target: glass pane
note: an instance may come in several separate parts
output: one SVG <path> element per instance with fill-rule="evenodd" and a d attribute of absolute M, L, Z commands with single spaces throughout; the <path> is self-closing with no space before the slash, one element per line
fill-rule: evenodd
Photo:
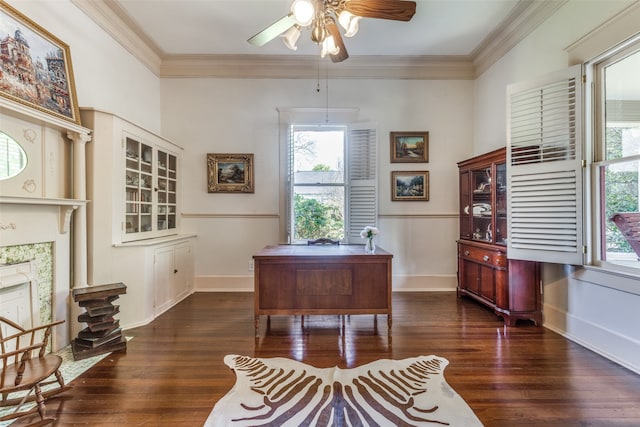
<path fill-rule="evenodd" d="M 507 231 L 507 208 L 506 163 L 496 164 L 496 203 L 495 222 L 496 220 L 494 235 L 495 242 L 502 245 L 506 245 L 508 236 Z"/>
<path fill-rule="evenodd" d="M 294 131 L 294 171 L 298 176 L 295 183 L 311 182 L 315 178 L 321 179 L 321 182 L 343 183 L 344 179 L 344 131 L 322 131 L 311 130 L 307 131 Z M 310 177 L 303 174 L 298 175 L 299 172 L 324 172 L 327 174 L 316 174 Z M 338 174 L 325 172 L 337 172 L 341 172 Z"/>
<path fill-rule="evenodd" d="M 492 242 L 492 201 L 491 184 L 492 176 L 491 167 L 472 171 L 473 196 L 472 214 L 472 227 L 473 231 L 472 238 L 476 240 L 488 242 Z"/>
<path fill-rule="evenodd" d="M 470 206 L 468 205 L 470 198 L 469 184 L 470 180 L 468 171 L 460 172 L 460 199 L 459 203 L 460 211 L 460 237 L 462 238 L 471 239 L 472 235 L 471 228 L 471 220 Z"/>
<path fill-rule="evenodd" d="M 605 84 L 605 116 L 606 126 L 605 137 L 606 159 L 612 160 L 635 155 L 640 155 L 640 88 L 638 84 L 638 75 L 640 75 L 640 51 L 629 56 L 604 68 Z"/>
<path fill-rule="evenodd" d="M 126 208 L 126 221 L 125 230 L 126 234 L 152 231 L 152 221 L 151 217 L 152 207 L 152 168 L 153 148 L 131 138 L 126 138 L 126 165 L 125 174 Z"/>
<path fill-rule="evenodd" d="M 5 133 L 0 132 L 0 180 L 11 178 L 19 174 L 27 166 L 27 157 L 25 152 L 18 142 Z"/>
<path fill-rule="evenodd" d="M 321 238 L 328 238 L 341 241 L 344 237 L 344 187 L 328 186 L 295 186 L 294 191 L 294 239 L 298 241 Z"/>
<path fill-rule="evenodd" d="M 603 260 L 614 261 L 637 261 L 637 256 L 622 231 L 625 227 L 616 225 L 614 215 L 619 214 L 639 213 L 639 194 L 638 177 L 640 170 L 640 161 L 636 160 L 600 167 L 600 176 L 604 199 L 603 238 L 604 245 Z"/>
<path fill-rule="evenodd" d="M 293 240 L 297 242 L 320 238 L 328 238 L 341 241 L 345 236 L 345 192 L 344 183 L 345 177 L 344 164 L 345 130 L 333 128 L 313 128 L 293 127 L 293 154 L 292 158 L 293 174 L 293 185 L 292 228 Z"/>

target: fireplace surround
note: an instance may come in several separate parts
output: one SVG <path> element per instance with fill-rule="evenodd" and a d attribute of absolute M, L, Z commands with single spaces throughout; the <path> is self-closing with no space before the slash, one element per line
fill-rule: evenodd
<path fill-rule="evenodd" d="M 70 295 L 71 289 L 87 286 L 86 182 L 85 151 L 86 144 L 90 139 L 90 131 L 82 126 L 57 118 L 4 98 L 0 98 L 0 130 L 16 141 L 26 153 L 27 165 L 17 176 L 0 180 L 0 268 L 7 271 L 20 268 L 34 269 L 34 282 L 39 282 L 38 294 L 39 312 L 38 323 L 48 320 L 67 320 L 54 331 L 52 349 L 57 350 L 68 344 L 79 325 L 69 321 L 73 307 Z"/>

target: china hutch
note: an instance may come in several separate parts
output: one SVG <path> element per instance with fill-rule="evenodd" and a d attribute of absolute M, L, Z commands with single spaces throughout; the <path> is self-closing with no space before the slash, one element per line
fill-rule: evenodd
<path fill-rule="evenodd" d="M 459 195 L 460 238 L 458 242 L 458 295 L 472 298 L 487 306 L 504 319 L 506 325 L 514 326 L 518 319 L 530 320 L 539 326 L 542 322 L 542 301 L 539 264 L 535 262 L 509 259 L 507 251 L 508 234 L 507 217 L 507 198 L 506 149 L 502 148 L 458 163 L 459 173 Z"/>
<path fill-rule="evenodd" d="M 90 108 L 81 108 L 82 122 L 93 131 L 93 142 L 87 146 L 88 180 L 87 191 L 88 199 L 89 263 L 88 274 L 90 283 L 97 284 L 123 282 L 128 290 L 120 303 L 120 318 L 124 327 L 133 327 L 147 323 L 192 293 L 195 267 L 195 236 L 181 232 L 181 158 L 183 149 L 179 145 L 124 118 L 110 113 Z"/>

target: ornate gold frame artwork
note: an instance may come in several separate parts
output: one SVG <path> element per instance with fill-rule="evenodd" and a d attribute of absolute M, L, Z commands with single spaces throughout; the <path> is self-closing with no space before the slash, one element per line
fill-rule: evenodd
<path fill-rule="evenodd" d="M 69 46 L 4 2 L 0 2 L 0 48 L 6 55 L 3 59 L 0 74 L 0 96 L 62 119 L 80 124 L 79 110 L 77 101 Z"/>
<path fill-rule="evenodd" d="M 207 160 L 208 193 L 254 193 L 254 179 L 253 164 L 254 154 L 248 154 L 209 153 L 207 153 Z"/>

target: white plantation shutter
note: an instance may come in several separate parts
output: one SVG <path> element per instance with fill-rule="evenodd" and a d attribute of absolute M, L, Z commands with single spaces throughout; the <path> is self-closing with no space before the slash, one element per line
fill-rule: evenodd
<path fill-rule="evenodd" d="M 284 130 L 287 143 L 286 170 L 286 217 L 287 243 L 291 243 L 293 241 L 293 237 L 290 232 L 293 228 L 293 181 L 294 171 L 293 167 L 294 157 L 294 147 L 293 134 L 291 126 L 287 126 Z"/>
<path fill-rule="evenodd" d="M 348 173 L 347 202 L 348 217 L 346 226 L 348 243 L 361 242 L 360 231 L 367 225 L 377 226 L 377 149 L 377 136 L 375 128 L 370 124 L 352 124 L 349 128 L 349 134 L 347 148 Z"/>
<path fill-rule="evenodd" d="M 533 82 L 513 85 L 508 88 L 507 174 L 508 178 L 508 227 L 509 231 L 508 258 L 568 264 L 582 264 L 584 259 L 583 240 L 583 196 L 582 139 L 581 127 L 582 101 L 581 67 L 577 66 Z"/>

